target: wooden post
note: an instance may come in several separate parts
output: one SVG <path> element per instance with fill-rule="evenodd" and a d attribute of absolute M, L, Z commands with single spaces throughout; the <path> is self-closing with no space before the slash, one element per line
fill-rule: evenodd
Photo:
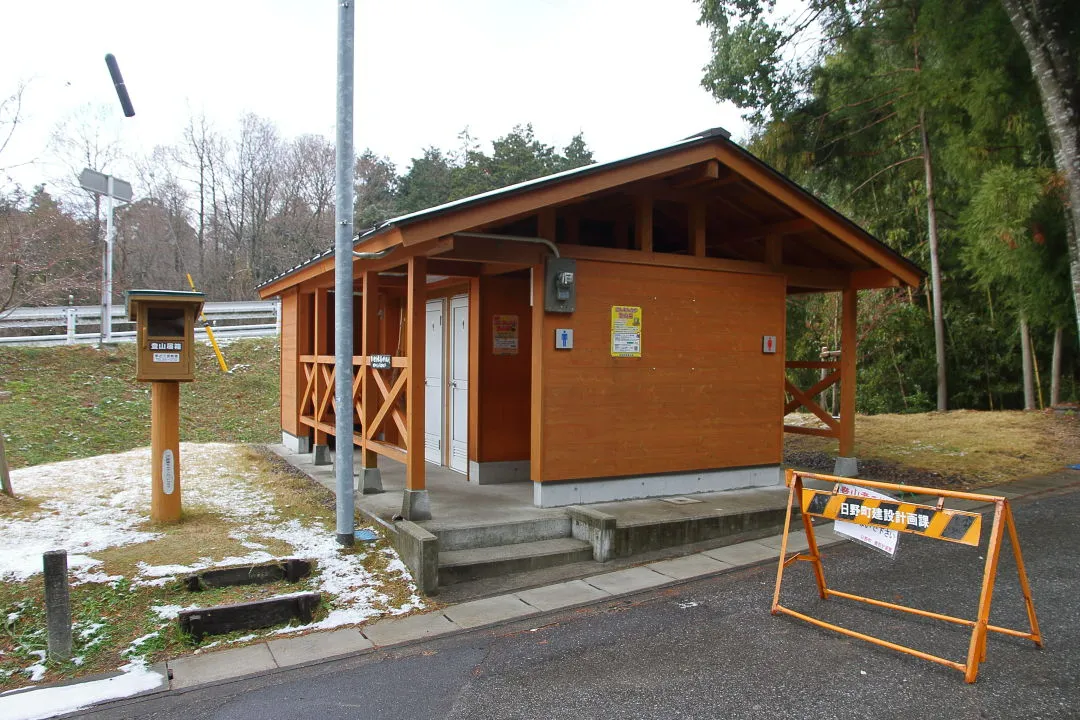
<path fill-rule="evenodd" d="M 778 270 L 782 264 L 782 236 L 775 234 L 770 234 L 765 237 L 765 261 L 773 270 Z"/>
<path fill-rule="evenodd" d="M 153 381 L 151 387 L 151 456 L 152 475 L 151 520 L 155 522 L 179 522 L 181 514 L 180 455 L 179 450 L 179 381 Z"/>
<path fill-rule="evenodd" d="M 366 359 L 365 364 L 360 367 L 362 378 L 360 386 L 361 398 L 362 451 L 361 456 L 361 468 L 368 469 L 377 467 L 377 454 L 368 447 L 367 429 L 371 427 L 380 404 L 373 397 L 376 391 L 369 359 L 376 351 L 379 329 L 379 280 L 377 272 L 365 271 L 362 276 L 361 347 L 361 354 Z"/>
<path fill-rule="evenodd" d="M 557 225 L 557 218 L 555 209 L 548 207 L 540 210 L 537 217 L 538 227 L 538 237 L 546 239 L 556 243 Z"/>
<path fill-rule="evenodd" d="M 407 416 L 406 421 L 406 485 L 401 515 L 408 520 L 419 520 L 430 519 L 431 515 L 426 489 L 425 466 L 425 373 L 426 333 L 426 273 L 427 257 L 415 256 L 408 259 L 407 311 L 407 353 L 409 366 L 406 393 Z"/>
<path fill-rule="evenodd" d="M 706 206 L 704 202 L 699 200 L 691 203 L 689 209 L 688 225 L 689 229 L 689 246 L 693 256 L 706 257 L 706 229 L 707 223 Z"/>
<path fill-rule="evenodd" d="M 319 412 L 319 407 L 325 387 L 321 374 L 319 358 L 327 353 L 327 323 L 328 289 L 319 287 L 315 292 L 314 325 L 314 344 L 313 353 L 317 359 L 313 367 L 315 375 L 313 386 L 314 398 L 314 417 L 317 423 L 322 421 Z M 327 447 L 327 433 L 317 426 L 314 431 L 314 446 L 323 448 Z M 320 451 L 316 449 L 315 453 L 318 465 Z M 328 452 L 326 460 L 323 464 L 329 464 Z"/>
<path fill-rule="evenodd" d="M 856 334 L 857 326 L 857 290 L 849 288 L 842 291 L 841 344 L 840 366 L 841 372 L 839 456 L 847 458 L 854 457 L 857 342 Z"/>
<path fill-rule="evenodd" d="M 635 208 L 635 248 L 643 252 L 653 252 L 653 199 L 648 196 L 637 197 Z"/>
<path fill-rule="evenodd" d="M 14 498 L 14 494 L 10 479 L 9 467 L 6 458 L 6 450 L 2 434 L 0 434 L 0 491 L 9 496 Z"/>

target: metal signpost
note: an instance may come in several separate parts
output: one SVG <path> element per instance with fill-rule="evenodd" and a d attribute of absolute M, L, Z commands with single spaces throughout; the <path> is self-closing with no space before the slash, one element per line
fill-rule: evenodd
<path fill-rule="evenodd" d="M 106 198 L 107 209 L 106 218 L 106 239 L 103 257 L 102 292 L 101 343 L 111 342 L 112 282 L 112 263 L 114 236 L 114 201 L 131 202 L 133 195 L 132 186 L 126 181 L 86 168 L 79 175 L 80 184 L 84 189 Z"/>

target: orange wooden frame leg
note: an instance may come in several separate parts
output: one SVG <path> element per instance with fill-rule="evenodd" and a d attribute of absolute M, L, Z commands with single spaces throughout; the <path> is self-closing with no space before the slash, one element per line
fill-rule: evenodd
<path fill-rule="evenodd" d="M 789 468 L 786 472 L 786 482 L 789 488 L 789 495 L 780 551 L 776 581 L 771 611 L 772 615 L 778 614 L 779 599 L 785 565 L 787 541 L 790 528 L 793 505 L 797 487 L 801 488 L 801 479 Z"/>
<path fill-rule="evenodd" d="M 1025 566 L 1023 560 L 1017 531 L 1009 502 L 1004 500 L 1004 510 L 1005 524 L 1008 531 L 1018 572 L 1019 580 L 1027 611 L 1031 633 L 1031 639 L 1037 647 L 1042 647 L 1041 636 L 1035 610 L 1033 599 Z"/>
<path fill-rule="evenodd" d="M 987 628 L 1004 527 L 1003 521 L 1003 502 L 999 501 L 995 505 L 994 518 L 989 538 L 977 616 L 972 632 L 965 669 L 965 680 L 969 683 L 975 682 L 979 668 L 979 663 L 985 660 Z"/>

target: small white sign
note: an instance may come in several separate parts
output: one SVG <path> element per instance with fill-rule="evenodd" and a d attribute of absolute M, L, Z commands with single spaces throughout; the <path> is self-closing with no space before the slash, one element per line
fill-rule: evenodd
<path fill-rule="evenodd" d="M 158 363 L 180 363 L 180 353 L 161 353 L 155 352 L 153 355 L 153 362 Z"/>
<path fill-rule="evenodd" d="M 891 556 L 895 554 L 897 548 L 899 535 L 898 531 L 872 525 L 864 525 L 838 520 L 834 522 L 834 532 L 851 538 L 859 542 L 884 552 Z M 848 496 L 873 498 L 890 501 L 896 501 L 893 497 L 862 487 L 842 483 L 837 485 L 836 492 Z"/>
<path fill-rule="evenodd" d="M 775 354 L 777 351 L 777 340 L 776 336 L 767 336 L 763 336 L 763 353 L 770 354 Z"/>
<path fill-rule="evenodd" d="M 555 329 L 555 349 L 573 349 L 573 329 Z"/>
<path fill-rule="evenodd" d="M 165 449 L 162 455 L 162 487 L 164 494 L 169 495 L 173 494 L 175 487 L 175 468 L 174 455 L 172 449 Z"/>

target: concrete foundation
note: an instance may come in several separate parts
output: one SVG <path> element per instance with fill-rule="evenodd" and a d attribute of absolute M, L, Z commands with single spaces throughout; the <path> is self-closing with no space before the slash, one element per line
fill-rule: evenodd
<path fill-rule="evenodd" d="M 381 475 L 379 468 L 368 468 L 360 467 L 356 469 L 355 484 L 354 488 L 356 492 L 367 495 L 380 493 L 384 492 Z"/>
<path fill-rule="evenodd" d="M 314 465 L 319 466 L 331 465 L 333 461 L 332 455 L 328 445 L 314 445 L 312 449 L 312 461 Z"/>
<path fill-rule="evenodd" d="M 530 476 L 530 464 L 528 460 L 522 461 L 511 461 L 479 463 L 470 460 L 469 465 L 468 482 L 481 485 L 528 481 Z"/>
<path fill-rule="evenodd" d="M 834 470 L 833 474 L 840 477 L 851 477 L 853 478 L 858 476 L 858 462 L 856 457 L 841 457 L 837 456 L 835 460 Z"/>
<path fill-rule="evenodd" d="M 783 483 L 783 477 L 779 466 L 760 466 L 682 473 L 560 482 L 533 483 L 533 502 L 536 507 L 554 507 L 668 496 L 776 486 Z"/>
<path fill-rule="evenodd" d="M 429 498 L 427 490 L 409 490 L 407 489 L 403 491 L 402 505 L 400 516 L 406 520 L 417 521 L 429 520 L 432 518 Z"/>
<path fill-rule="evenodd" d="M 305 454 L 311 452 L 311 439 L 310 435 L 300 436 L 296 436 L 286 431 L 282 430 L 282 443 L 290 452 L 298 454 Z"/>

